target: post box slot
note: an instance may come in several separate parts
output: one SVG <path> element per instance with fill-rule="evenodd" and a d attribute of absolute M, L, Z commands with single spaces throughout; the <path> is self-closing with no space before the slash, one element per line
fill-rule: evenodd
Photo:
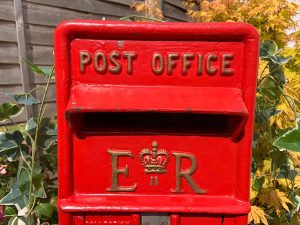
<path fill-rule="evenodd" d="M 248 117 L 248 112 L 246 107 L 240 90 L 235 88 L 187 87 L 145 86 L 109 86 L 85 85 L 77 84 L 72 89 L 70 99 L 67 108 L 66 115 L 70 126 L 75 133 L 96 133 L 100 134 L 109 133 L 147 133 L 170 134 L 178 134 L 213 135 L 230 136 L 234 139 L 238 139 L 241 135 Z M 217 97 L 216 93 L 223 93 Z"/>
<path fill-rule="evenodd" d="M 82 113 L 72 113 L 69 117 L 69 121 L 74 131 L 82 133 L 140 133 L 176 134 L 209 135 L 214 135 L 229 136 L 243 120 L 243 117 L 236 115 L 214 114 L 177 113 L 161 112 L 84 112 Z"/>

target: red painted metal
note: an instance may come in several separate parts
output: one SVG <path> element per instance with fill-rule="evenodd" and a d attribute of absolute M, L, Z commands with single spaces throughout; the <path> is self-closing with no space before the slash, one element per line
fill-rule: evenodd
<path fill-rule="evenodd" d="M 217 225 L 245 225 L 250 207 L 249 200 L 249 181 L 258 52 L 258 35 L 254 28 L 249 25 L 240 23 L 146 23 L 99 21 L 71 21 L 62 23 L 57 29 L 55 36 L 55 52 L 59 137 L 59 219 L 61 225 L 82 224 L 123 224 L 140 225 L 140 213 L 170 213 L 170 225 L 191 225 L 196 224 Z"/>

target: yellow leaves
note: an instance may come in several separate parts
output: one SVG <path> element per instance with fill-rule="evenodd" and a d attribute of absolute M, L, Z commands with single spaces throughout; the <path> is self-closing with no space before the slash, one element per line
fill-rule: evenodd
<path fill-rule="evenodd" d="M 158 4 L 158 0 L 146 0 L 145 3 L 138 3 L 134 1 L 131 2 L 133 2 L 131 7 L 135 9 L 138 12 L 142 12 L 146 14 L 144 15 L 151 17 L 159 19 L 161 19 L 163 18 L 163 14 Z"/>
<path fill-rule="evenodd" d="M 249 0 L 245 1 L 235 0 L 216 0 L 212 1 L 204 0 L 185 0 L 185 4 L 187 7 L 188 13 L 195 21 L 202 22 L 210 22 L 235 21 L 251 23 L 261 31 L 261 40 L 273 39 L 281 48 L 288 40 L 288 35 L 285 31 L 294 27 L 296 23 L 293 19 L 297 12 L 298 5 L 294 3 L 291 3 L 287 0 Z"/>
<path fill-rule="evenodd" d="M 260 197 L 260 201 L 264 204 L 265 203 L 269 205 L 270 207 L 274 207 L 275 211 L 278 214 L 276 215 L 280 215 L 282 209 L 284 209 L 289 212 L 289 209 L 287 204 L 289 204 L 293 205 L 293 203 L 287 198 L 285 193 L 277 189 L 271 189 L 271 190 L 267 192 L 268 191 L 263 192 Z"/>
<path fill-rule="evenodd" d="M 285 74 L 287 82 L 283 90 L 285 97 L 282 97 L 279 104 L 276 109 L 280 111 L 281 112 L 276 115 L 271 117 L 269 123 L 270 121 L 270 126 L 274 124 L 279 128 L 283 129 L 289 127 L 294 127 L 295 125 L 295 114 L 296 110 L 299 114 L 300 112 L 300 108 L 295 106 L 300 106 L 300 77 L 298 73 L 289 71 L 286 67 L 285 69 Z"/>
<path fill-rule="evenodd" d="M 250 200 L 254 200 L 257 196 L 258 195 L 258 191 L 257 191 L 252 188 L 250 190 Z"/>
<path fill-rule="evenodd" d="M 258 224 L 263 223 L 264 225 L 268 225 L 267 219 L 266 218 L 265 213 L 263 209 L 257 206 L 251 206 L 251 211 L 248 215 L 248 224 L 252 222 L 253 220 L 254 224 Z"/>
<path fill-rule="evenodd" d="M 298 167 L 299 169 L 300 167 L 300 153 L 289 151 L 287 151 L 287 152 L 289 156 L 293 162 L 294 166 Z"/>
<path fill-rule="evenodd" d="M 289 204 L 293 205 L 293 203 L 287 198 L 285 193 L 280 191 L 277 188 L 276 190 L 272 190 L 269 194 L 269 200 L 270 200 L 269 204 L 270 206 L 274 206 L 276 213 L 279 215 L 282 208 L 283 208 L 287 211 L 289 211 L 287 204 Z"/>
<path fill-rule="evenodd" d="M 262 163 L 259 164 L 258 166 L 259 166 L 257 171 L 256 174 L 258 176 L 263 176 L 267 174 L 270 174 L 271 172 L 271 164 L 272 164 L 271 160 L 263 160 Z"/>

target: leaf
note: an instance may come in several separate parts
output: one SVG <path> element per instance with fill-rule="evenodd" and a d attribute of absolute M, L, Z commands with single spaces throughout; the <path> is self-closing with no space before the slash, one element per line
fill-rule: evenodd
<path fill-rule="evenodd" d="M 8 222 L 8 225 L 18 225 L 18 218 L 19 217 L 15 216 L 11 218 L 10 218 Z"/>
<path fill-rule="evenodd" d="M 42 148 L 45 149 L 47 149 L 53 144 L 57 141 L 57 127 L 56 123 L 51 120 L 51 118 L 43 118 L 41 122 L 40 123 L 37 141 L 37 145 Z M 34 136 L 36 132 L 37 124 L 36 118 L 30 118 L 27 123 L 25 128 L 28 132 L 30 134 L 33 136 Z"/>
<path fill-rule="evenodd" d="M 286 58 L 283 56 L 271 56 L 270 58 L 273 63 L 277 64 L 282 65 L 288 62 L 291 58 Z"/>
<path fill-rule="evenodd" d="M 300 198 L 297 194 L 294 198 L 295 199 L 294 203 L 296 208 L 296 211 L 299 211 L 300 207 Z"/>
<path fill-rule="evenodd" d="M 264 176 L 257 178 L 254 180 L 253 187 L 255 190 L 260 191 L 263 186 L 263 185 L 265 181 L 265 176 Z"/>
<path fill-rule="evenodd" d="M 40 102 L 40 100 L 39 100 L 30 94 L 24 93 L 20 94 L 18 94 L 14 95 L 6 94 L 11 97 L 20 104 L 28 105 L 39 104 Z"/>
<path fill-rule="evenodd" d="M 263 223 L 264 225 L 268 225 L 268 222 L 266 218 L 265 213 L 263 209 L 257 206 L 251 206 L 251 210 L 249 214 L 248 215 L 248 221 L 249 225 L 253 220 L 254 224 L 258 224 Z"/>
<path fill-rule="evenodd" d="M 287 151 L 287 153 L 289 157 L 293 162 L 296 167 L 300 167 L 300 153 L 291 151 Z"/>
<path fill-rule="evenodd" d="M 8 221 L 8 225 L 26 225 L 24 221 L 16 216 L 14 217 L 13 217 Z"/>
<path fill-rule="evenodd" d="M 15 104 L 11 103 L 4 103 L 0 105 L 0 122 L 2 122 L 13 117 L 15 117 L 19 115 L 22 112 L 23 108 Z"/>
<path fill-rule="evenodd" d="M 40 203 L 40 204 L 36 206 L 35 210 L 39 218 L 44 219 L 50 219 L 52 216 L 54 211 L 54 207 L 49 203 Z"/>
<path fill-rule="evenodd" d="M 5 216 L 8 217 L 12 217 L 17 215 L 17 214 L 16 210 L 12 207 L 5 207 L 4 212 Z"/>
<path fill-rule="evenodd" d="M 274 207 L 277 214 L 278 216 L 280 213 L 282 208 L 289 212 L 289 208 L 288 208 L 287 204 L 289 204 L 293 205 L 293 203 L 287 198 L 285 193 L 280 191 L 277 189 L 273 190 L 271 190 L 269 194 L 269 206 Z"/>
<path fill-rule="evenodd" d="M 278 174 L 276 178 L 279 179 L 283 179 L 283 178 L 285 179 L 294 180 L 298 174 L 297 170 L 295 170 L 291 169 L 289 165 L 282 165 Z"/>
<path fill-rule="evenodd" d="M 44 177 L 42 173 L 41 174 L 41 169 L 37 169 L 34 171 L 34 175 L 32 178 L 32 195 L 34 195 L 36 197 L 42 198 L 46 198 L 47 196 L 44 188 L 43 181 Z M 22 168 L 20 168 L 18 173 L 19 189 L 21 191 L 23 195 L 27 195 L 29 194 L 30 186 L 30 175 L 26 169 Z"/>
<path fill-rule="evenodd" d="M 277 44 L 273 41 L 265 41 L 267 42 L 262 42 L 260 45 L 260 57 L 263 59 L 267 59 L 271 56 L 273 56 L 278 52 L 278 48 Z"/>
<path fill-rule="evenodd" d="M 43 174 L 39 174 L 35 176 L 34 175 L 32 179 L 33 181 L 33 190 L 32 194 L 36 197 L 45 198 L 47 198 L 46 192 L 45 191 L 43 183 L 44 178 Z"/>
<path fill-rule="evenodd" d="M 284 84 L 286 83 L 286 79 L 284 74 L 282 66 L 278 64 L 276 64 L 272 62 L 269 63 L 269 69 L 272 77 L 273 76 L 278 82 L 279 80 L 280 84 Z"/>
<path fill-rule="evenodd" d="M 11 162 L 17 159 L 20 155 L 20 149 L 25 152 L 25 145 L 22 144 L 22 143 L 24 139 L 22 133 L 19 131 L 17 130 L 12 133 L 4 133 L 0 134 L 0 157 L 4 157 L 4 156 Z"/>
<path fill-rule="evenodd" d="M 40 67 L 35 65 L 29 61 L 25 59 L 24 59 L 25 61 L 28 65 L 32 71 L 33 72 L 37 74 L 38 74 L 42 75 L 46 77 L 51 77 L 49 76 L 53 77 L 54 74 L 52 73 L 53 69 L 54 68 L 44 67 Z"/>
<path fill-rule="evenodd" d="M 289 131 L 281 136 L 273 142 L 273 145 L 279 148 L 287 149 L 291 151 L 300 152 L 300 129 L 294 129 L 290 131 Z"/>
<path fill-rule="evenodd" d="M 26 199 L 26 197 L 20 192 L 18 183 L 15 183 L 11 185 L 11 189 L 9 193 L 3 198 L 0 201 L 0 205 L 13 205 L 19 210 L 20 210 L 25 207 L 26 203 L 25 205 L 24 199 Z"/>

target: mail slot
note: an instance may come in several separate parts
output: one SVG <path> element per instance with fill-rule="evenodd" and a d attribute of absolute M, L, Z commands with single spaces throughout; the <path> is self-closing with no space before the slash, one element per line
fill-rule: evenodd
<path fill-rule="evenodd" d="M 59 196 L 58 200 L 59 220 L 61 225 L 109 224 L 120 225 L 247 225 L 247 213 L 250 209 L 249 196 L 249 187 L 251 148 L 258 53 L 258 35 L 254 28 L 249 25 L 240 23 L 144 23 L 101 21 L 71 21 L 63 23 L 57 28 L 55 38 L 55 53 L 59 139 Z"/>

